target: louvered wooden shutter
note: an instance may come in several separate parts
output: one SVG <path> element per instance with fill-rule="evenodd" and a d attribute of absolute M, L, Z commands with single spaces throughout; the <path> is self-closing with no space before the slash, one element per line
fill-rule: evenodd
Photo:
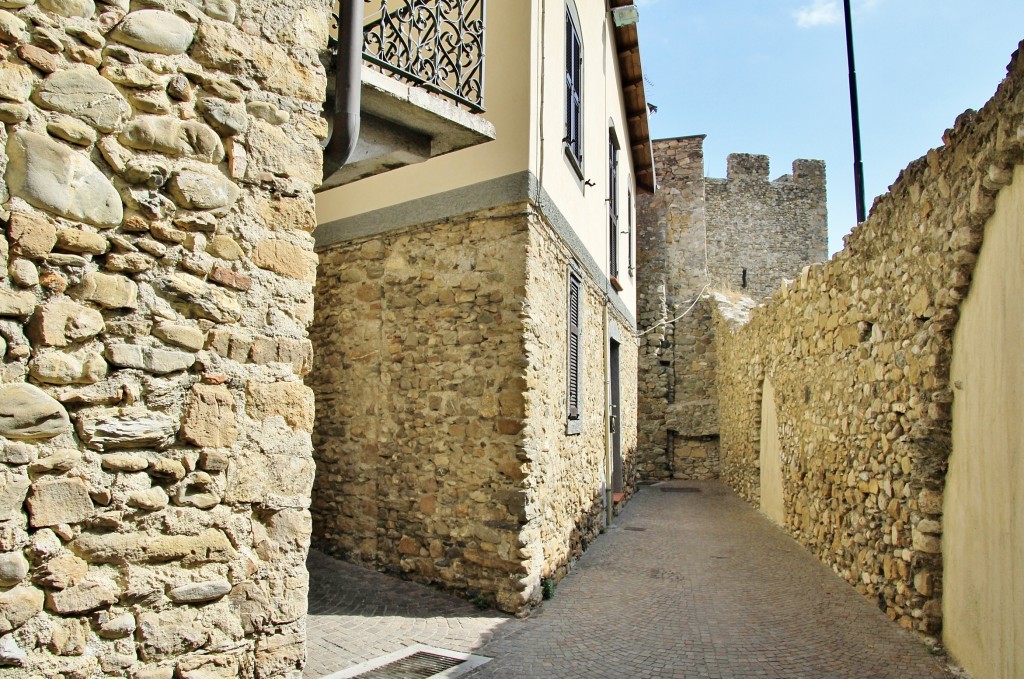
<path fill-rule="evenodd" d="M 627 263 L 627 271 L 632 278 L 635 269 L 634 265 L 633 234 L 634 229 L 633 224 L 633 220 L 634 200 L 631 186 L 628 187 L 626 210 L 627 210 L 627 246 L 628 250 Z"/>
<path fill-rule="evenodd" d="M 609 156 L 608 160 L 609 188 L 608 206 L 609 216 L 609 257 L 610 277 L 618 277 L 618 214 L 619 210 L 618 197 L 618 161 L 617 156 L 618 150 L 613 131 L 609 131 Z"/>
<path fill-rule="evenodd" d="M 580 415 L 580 378 L 581 344 L 580 309 L 581 280 L 575 272 L 569 271 L 568 300 L 568 376 L 567 407 L 569 419 L 578 419 Z"/>
<path fill-rule="evenodd" d="M 582 162 L 581 92 L 582 78 L 582 45 L 576 28 L 571 16 L 566 12 L 566 65 L 565 69 L 566 87 L 565 101 L 566 143 L 572 156 L 578 163 Z"/>

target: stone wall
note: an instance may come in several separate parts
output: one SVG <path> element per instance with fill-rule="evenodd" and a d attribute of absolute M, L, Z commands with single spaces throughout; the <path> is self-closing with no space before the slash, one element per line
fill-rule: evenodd
<path fill-rule="evenodd" d="M 525 575 L 517 537 L 525 518 L 524 461 L 518 451 L 525 414 L 526 367 L 522 317 L 527 233 L 521 204 L 333 246 L 322 251 L 313 334 L 318 369 L 308 380 L 316 393 L 318 415 L 314 438 L 318 470 L 314 491 L 314 541 L 328 552 L 381 569 L 403 573 L 419 581 L 442 584 L 472 598 L 481 596 L 513 611 L 521 605 L 517 581 Z"/>
<path fill-rule="evenodd" d="M 584 320 L 584 434 L 570 437 L 565 432 L 567 248 L 531 203 L 521 202 L 323 248 L 313 337 L 318 368 L 309 380 L 316 393 L 318 418 L 314 436 L 318 469 L 314 493 L 314 541 L 328 552 L 441 587 L 516 612 L 541 597 L 541 578 L 560 576 L 602 526 L 605 413 L 602 293 L 588 284 Z M 635 381 L 624 384 L 624 410 L 635 413 Z M 635 375 L 635 347 L 623 362 L 623 375 Z M 635 433 L 626 436 L 625 447 L 635 447 Z M 635 414 L 623 427 L 635 432 Z M 624 357 L 634 344 L 624 338 Z"/>
<path fill-rule="evenodd" d="M 953 334 L 997 191 L 1010 181 L 1024 154 L 1024 88 L 1024 62 L 1016 58 L 1005 83 L 981 112 L 966 111 L 944 138 L 945 144 L 907 167 L 887 195 L 877 199 L 868 220 L 847 237 L 846 248 L 825 265 L 808 267 L 793 284 L 777 292 L 766 306 L 756 309 L 746 324 L 721 318 L 718 323 L 719 392 L 723 477 L 750 502 L 759 504 L 759 430 L 763 382 L 768 378 L 774 387 L 783 488 L 784 528 L 905 627 L 935 635 L 942 626 L 943 561 L 943 503 L 955 386 L 950 379 Z M 990 583 L 999 591 L 1011 583 Z"/>
<path fill-rule="evenodd" d="M 708 264 L 713 288 L 740 291 L 756 299 L 764 299 L 777 289 L 781 279 L 795 277 L 805 265 L 827 260 L 827 223 L 824 162 L 816 160 L 794 160 L 791 173 L 769 182 L 769 158 L 762 155 L 730 154 L 727 160 L 727 179 L 708 178 L 706 182 L 705 214 L 707 227 Z"/>
<path fill-rule="evenodd" d="M 654 141 L 653 145 L 659 188 L 654 195 L 637 196 L 637 260 L 639 344 L 638 413 L 638 468 L 644 478 L 672 478 L 676 473 L 676 462 L 686 462 L 677 458 L 674 450 L 693 450 L 686 442 L 700 441 L 704 434 L 686 431 L 682 441 L 676 441 L 680 430 L 669 426 L 669 408 L 677 406 L 676 391 L 681 380 L 704 381 L 695 373 L 680 375 L 683 364 L 689 369 L 695 356 L 679 351 L 676 335 L 678 322 L 671 322 L 686 311 L 708 284 L 704 242 L 706 235 L 704 211 L 705 189 L 702 145 L 704 135 Z M 697 335 L 680 330 L 680 341 L 696 341 Z M 704 401 L 706 394 L 696 394 L 698 401 Z"/>
<path fill-rule="evenodd" d="M 612 291 L 583 272 L 582 327 L 581 433 L 567 436 L 566 391 L 567 277 L 573 254 L 542 216 L 532 214 L 529 224 L 529 246 L 527 261 L 525 322 L 527 367 L 526 418 L 521 448 L 526 460 L 526 523 L 521 539 L 531 560 L 526 592 L 538 597 L 542 577 L 558 581 L 605 526 L 611 464 L 609 460 L 607 406 L 608 326 L 618 326 L 620 340 L 621 420 L 624 495 L 628 497 L 635 491 L 636 403 L 637 350 L 633 328 L 605 299 Z"/>
<path fill-rule="evenodd" d="M 305 566 L 310 520 L 312 398 L 301 379 L 310 369 L 309 323 L 316 261 L 309 232 L 314 224 L 312 188 L 320 178 L 321 105 L 326 78 L 318 60 L 324 7 L 307 3 L 272 9 L 261 3 L 212 2 L 49 0 L 17 0 L 0 8 L 0 209 L 6 238 L 0 239 L 0 605 L 0 670 L 5 676 L 297 677 L 304 660 Z"/>
<path fill-rule="evenodd" d="M 654 141 L 654 152 L 660 188 L 656 195 L 638 197 L 638 228 L 639 315 L 641 328 L 639 466 L 646 478 L 715 479 L 719 473 L 719 435 L 714 334 L 711 292 L 741 290 L 760 299 L 770 294 L 784 277 L 795 277 L 804 266 L 827 258 L 824 164 L 819 161 L 798 160 L 793 163 L 793 174 L 768 182 L 768 157 L 739 154 L 729 155 L 729 179 L 704 179 L 703 135 Z"/>

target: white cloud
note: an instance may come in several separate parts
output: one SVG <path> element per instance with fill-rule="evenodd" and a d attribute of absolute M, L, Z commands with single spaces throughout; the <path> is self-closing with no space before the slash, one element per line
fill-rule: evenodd
<path fill-rule="evenodd" d="M 838 0 L 813 0 L 812 4 L 802 7 L 793 13 L 798 26 L 802 28 L 810 28 L 823 25 L 829 25 L 839 23 L 843 17 L 840 9 Z"/>

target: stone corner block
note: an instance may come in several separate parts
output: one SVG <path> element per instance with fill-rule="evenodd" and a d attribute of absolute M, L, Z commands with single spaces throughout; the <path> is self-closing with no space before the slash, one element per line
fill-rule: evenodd
<path fill-rule="evenodd" d="M 315 282 L 316 270 L 318 259 L 315 253 L 283 240 L 277 239 L 266 239 L 257 244 L 253 252 L 253 262 L 259 267 L 287 277 L 297 279 L 311 284 Z"/>
<path fill-rule="evenodd" d="M 314 417 L 314 395 L 312 389 L 299 382 L 288 382 L 264 383 L 249 381 L 246 386 L 246 412 L 255 419 L 260 420 L 273 416 L 281 416 L 294 429 L 312 432 Z"/>

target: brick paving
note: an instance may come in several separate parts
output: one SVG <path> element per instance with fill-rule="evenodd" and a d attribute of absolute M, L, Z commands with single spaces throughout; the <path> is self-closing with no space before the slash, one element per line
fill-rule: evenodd
<path fill-rule="evenodd" d="M 495 659 L 466 676 L 476 679 L 643 677 L 679 677 L 703 679 L 790 678 L 947 678 L 953 676 L 922 642 L 890 621 L 872 604 L 719 482 L 673 482 L 643 488 L 559 585 L 553 598 L 525 620 L 477 610 L 470 604 L 429 589 L 339 563 L 317 553 L 311 554 L 311 591 L 307 677 L 317 677 L 407 645 L 419 643 L 489 656 Z M 699 487 L 699 493 L 663 492 L 662 487 Z"/>
<path fill-rule="evenodd" d="M 463 652 L 474 652 L 487 642 L 496 628 L 510 619 L 506 614 L 479 609 L 469 602 L 436 590 L 334 559 L 311 549 L 307 564 L 310 574 L 310 596 L 307 620 L 307 661 L 303 675 L 305 679 L 316 679 L 415 644 L 420 644 Z"/>

